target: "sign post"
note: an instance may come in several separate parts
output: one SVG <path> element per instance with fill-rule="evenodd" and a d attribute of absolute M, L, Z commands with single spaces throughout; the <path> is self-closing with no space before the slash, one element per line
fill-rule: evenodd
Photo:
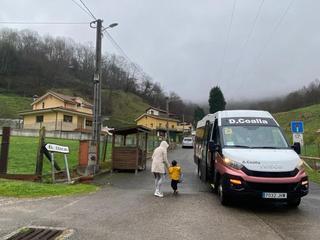
<path fill-rule="evenodd" d="M 301 146 L 305 145 L 304 144 L 303 137 L 304 129 L 304 125 L 302 121 L 292 121 L 291 124 L 291 131 L 293 135 L 293 143 L 300 143 Z"/>
<path fill-rule="evenodd" d="M 54 184 L 55 180 L 55 175 L 54 158 L 54 153 L 60 153 L 64 154 L 64 158 L 65 168 L 66 170 L 68 183 L 71 183 L 71 179 L 69 169 L 67 157 L 67 154 L 69 154 L 69 147 L 67 146 L 62 146 L 54 144 L 46 144 L 45 147 L 51 154 L 51 158 L 52 176 L 52 181 Z"/>

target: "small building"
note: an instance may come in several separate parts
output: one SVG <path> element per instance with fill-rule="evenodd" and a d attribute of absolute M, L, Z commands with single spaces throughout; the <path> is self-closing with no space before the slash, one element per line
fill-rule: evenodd
<path fill-rule="evenodd" d="M 138 170 L 145 170 L 146 168 L 147 151 L 148 135 L 151 129 L 141 126 L 134 126 L 118 129 L 114 129 L 112 132 L 113 136 L 112 145 L 112 170 L 134 170 L 137 174 Z"/>
<path fill-rule="evenodd" d="M 167 111 L 152 107 L 149 107 L 149 108 L 145 110 L 147 111 L 141 115 L 135 120 L 137 125 L 139 126 L 143 126 L 148 128 L 155 132 L 158 137 L 162 137 L 166 138 L 167 136 L 167 131 L 169 131 L 170 139 L 176 141 L 177 137 L 177 134 L 182 132 L 182 131 L 178 129 L 178 123 L 181 121 L 172 117 L 171 118 L 172 114 L 169 114 L 170 117 L 168 117 Z"/>
<path fill-rule="evenodd" d="M 50 91 L 40 97 L 35 99 L 34 100 L 31 105 L 32 106 L 32 110 L 20 112 L 20 116 L 22 116 L 23 120 L 23 129 L 39 129 L 43 126 L 45 126 L 47 130 L 51 131 L 55 130 L 64 131 L 83 131 L 90 130 L 92 127 L 93 112 L 92 110 L 93 106 L 82 98 L 78 97 L 69 96 L 58 93 Z"/>
<path fill-rule="evenodd" d="M 191 123 L 183 122 L 182 122 L 178 124 L 178 127 L 179 131 L 183 132 L 184 135 L 191 135 L 192 131 L 193 131 L 193 127 Z"/>

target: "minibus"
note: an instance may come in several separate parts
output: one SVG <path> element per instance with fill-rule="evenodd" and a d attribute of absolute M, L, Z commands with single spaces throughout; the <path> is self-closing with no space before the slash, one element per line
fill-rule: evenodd
<path fill-rule="evenodd" d="M 309 187 L 308 178 L 304 170 L 304 165 L 299 156 L 300 152 L 300 145 L 297 143 L 292 146 L 290 146 L 279 125 L 269 112 L 264 111 L 246 110 L 230 110 L 226 111 L 220 111 L 213 114 L 209 114 L 197 123 L 194 152 L 194 160 L 198 168 L 198 175 L 202 181 L 208 181 L 218 194 L 221 204 L 225 205 L 230 204 L 231 199 L 236 201 L 242 199 L 254 198 L 259 199 L 264 199 L 268 201 L 284 201 L 291 207 L 295 207 L 299 206 L 302 197 L 307 195 Z"/>

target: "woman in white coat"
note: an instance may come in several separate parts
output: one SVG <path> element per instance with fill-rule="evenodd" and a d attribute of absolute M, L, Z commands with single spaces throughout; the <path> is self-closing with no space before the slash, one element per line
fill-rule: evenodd
<path fill-rule="evenodd" d="M 169 163 L 167 157 L 167 150 L 169 146 L 167 142 L 163 140 L 160 144 L 160 146 L 155 149 L 152 156 L 152 162 L 151 171 L 154 175 L 155 179 L 155 191 L 154 195 L 158 197 L 163 197 L 163 194 L 160 189 L 162 184 L 164 180 L 165 169 L 169 167 Z"/>

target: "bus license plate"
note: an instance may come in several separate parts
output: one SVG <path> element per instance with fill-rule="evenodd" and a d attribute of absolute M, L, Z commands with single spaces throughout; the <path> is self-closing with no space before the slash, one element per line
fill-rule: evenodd
<path fill-rule="evenodd" d="M 262 194 L 262 198 L 271 199 L 287 199 L 287 193 L 277 193 L 263 192 Z"/>

